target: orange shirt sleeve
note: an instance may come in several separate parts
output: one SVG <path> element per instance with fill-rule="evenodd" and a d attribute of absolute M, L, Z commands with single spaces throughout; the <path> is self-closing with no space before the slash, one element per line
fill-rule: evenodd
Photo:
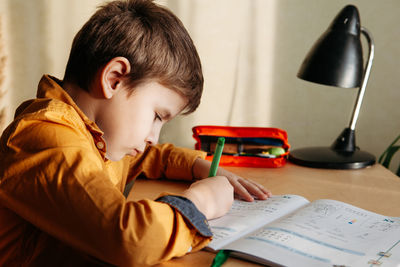
<path fill-rule="evenodd" d="M 170 179 L 189 180 L 193 180 L 192 167 L 197 158 L 205 159 L 206 153 L 202 151 L 176 147 L 171 144 L 163 144 L 161 145 L 149 146 L 142 155 L 131 159 L 131 172 L 128 178 L 128 182 L 143 173 L 149 179 L 165 177 Z"/>

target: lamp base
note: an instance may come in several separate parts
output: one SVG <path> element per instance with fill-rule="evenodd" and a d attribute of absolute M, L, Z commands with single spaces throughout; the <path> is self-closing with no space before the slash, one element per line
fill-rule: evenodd
<path fill-rule="evenodd" d="M 367 152 L 356 150 L 352 152 L 345 152 L 334 150 L 329 147 L 309 147 L 307 148 L 302 148 L 293 150 L 289 154 L 289 160 L 294 163 L 299 165 L 316 168 L 335 169 L 357 169 L 364 168 L 371 165 L 375 164 L 376 160 L 375 156 Z"/>

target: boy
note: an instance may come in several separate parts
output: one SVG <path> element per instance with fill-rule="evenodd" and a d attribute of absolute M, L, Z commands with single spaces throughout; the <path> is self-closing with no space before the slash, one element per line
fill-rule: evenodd
<path fill-rule="evenodd" d="M 270 193 L 259 185 L 220 168 L 217 177 L 206 179 L 210 165 L 201 152 L 178 148 L 168 144 L 157 145 L 158 135 L 163 124 L 179 114 L 193 112 L 199 104 L 203 83 L 200 61 L 192 41 L 180 21 L 168 10 L 145 0 L 113 1 L 99 9 L 82 28 L 74 39 L 63 81 L 46 75 L 40 81 L 36 99 L 23 102 L 16 111 L 15 119 L 2 135 L 0 146 L 0 266 L 86 266 L 99 263 L 121 266 L 141 266 L 154 264 L 203 248 L 213 237 L 205 220 L 221 216 L 229 210 L 233 200 L 233 191 L 250 202 L 253 195 L 261 199 L 269 198 Z M 141 175 L 151 178 L 199 179 L 180 195 L 164 194 L 155 200 L 127 201 L 122 193 L 128 180 Z"/>

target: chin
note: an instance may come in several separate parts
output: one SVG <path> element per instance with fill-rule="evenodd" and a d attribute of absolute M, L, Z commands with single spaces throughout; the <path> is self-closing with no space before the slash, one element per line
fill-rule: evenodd
<path fill-rule="evenodd" d="M 107 159 L 111 161 L 119 161 L 126 155 L 122 154 L 118 154 L 110 153 L 112 154 L 106 153 L 106 157 L 105 155 L 106 159 Z"/>

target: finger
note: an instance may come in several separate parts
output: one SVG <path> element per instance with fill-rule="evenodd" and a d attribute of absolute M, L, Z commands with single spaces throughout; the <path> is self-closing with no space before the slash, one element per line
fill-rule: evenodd
<path fill-rule="evenodd" d="M 271 192 L 266 189 L 261 185 L 252 181 L 247 180 L 243 179 L 240 179 L 238 180 L 247 191 L 252 195 L 259 199 L 265 200 L 271 196 Z"/>
<path fill-rule="evenodd" d="M 271 191 L 267 189 L 262 185 L 253 181 L 248 181 L 252 183 L 256 186 L 256 187 L 269 197 L 273 196 L 272 195 Z"/>
<path fill-rule="evenodd" d="M 257 183 L 253 181 L 246 181 L 252 183 L 254 186 L 258 188 L 258 189 L 269 197 L 272 196 L 272 193 L 262 185 Z"/>
<path fill-rule="evenodd" d="M 255 200 L 254 199 L 247 189 L 238 181 L 234 181 L 233 184 L 234 189 L 235 193 L 235 194 L 239 196 L 239 198 L 243 199 L 243 200 L 251 202 Z"/>

